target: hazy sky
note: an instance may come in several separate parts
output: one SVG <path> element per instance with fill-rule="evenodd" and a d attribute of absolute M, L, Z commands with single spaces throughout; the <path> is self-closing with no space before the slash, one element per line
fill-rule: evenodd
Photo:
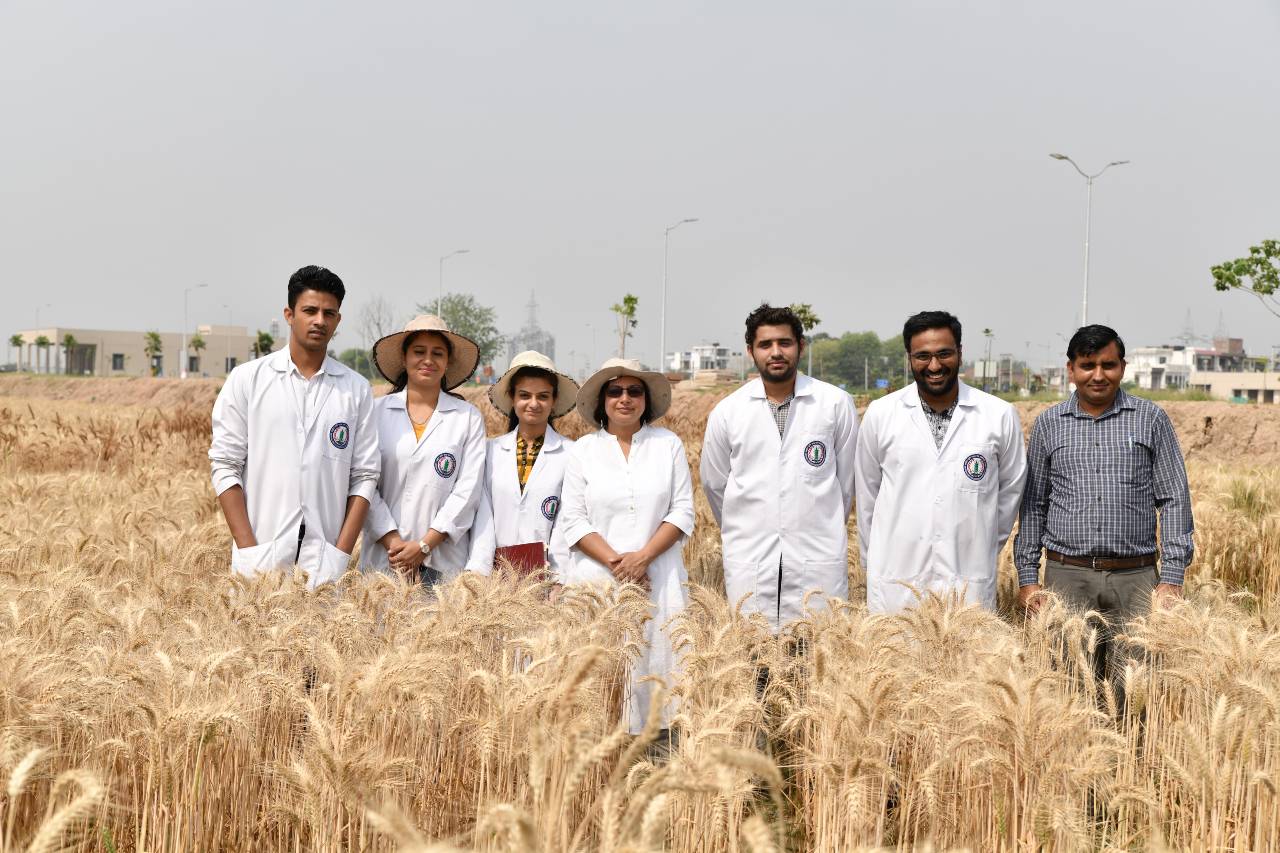
<path fill-rule="evenodd" d="M 629 290 L 641 299 L 634 351 L 651 361 L 657 354 L 663 227 L 685 216 L 702 219 L 672 234 L 667 348 L 704 341 L 741 342 L 743 316 L 760 300 L 813 303 L 827 332 L 872 329 L 890 335 L 912 311 L 947 307 L 964 321 L 975 356 L 983 325 L 995 329 L 995 350 L 1056 361 L 1080 311 L 1085 181 L 1047 153 L 1061 150 L 1089 169 L 1130 158 L 1095 183 L 1089 319 L 1114 324 L 1132 346 L 1176 337 L 1190 308 L 1199 334 L 1212 334 L 1219 319 L 1255 353 L 1280 343 L 1280 322 L 1244 295 L 1213 293 L 1207 268 L 1280 231 L 1280 2 L 835 2 L 189 3 L 2 1 L 0 9 L 0 251 L 4 264 L 3 335 L 32 326 L 37 305 L 44 325 L 178 330 L 185 285 L 210 283 L 191 297 L 191 324 L 234 322 L 264 329 L 283 305 L 287 275 L 306 262 L 331 266 L 350 289 L 337 348 L 359 345 L 358 309 L 372 293 L 385 294 L 402 322 L 437 290 L 437 258 L 458 247 L 472 252 L 447 262 L 446 285 L 497 306 L 503 332 L 519 328 L 530 289 L 536 289 L 563 368 L 583 367 L 586 359 L 603 360 L 617 341 L 609 306 Z"/>

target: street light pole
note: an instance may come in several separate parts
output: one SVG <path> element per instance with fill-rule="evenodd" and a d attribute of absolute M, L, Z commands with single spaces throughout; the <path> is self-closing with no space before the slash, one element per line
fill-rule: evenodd
<path fill-rule="evenodd" d="M 443 297 L 444 293 L 443 280 L 443 274 L 444 262 L 450 258 L 459 255 L 469 253 L 469 249 L 459 249 L 440 257 L 439 261 L 438 296 L 436 311 L 437 316 L 441 316 Z"/>
<path fill-rule="evenodd" d="M 664 232 L 664 255 L 660 315 L 660 342 L 658 363 L 660 371 L 666 373 L 665 368 L 661 365 L 665 362 L 667 286 L 668 276 L 669 234 L 683 224 L 699 222 L 698 218 L 685 218 L 667 227 Z"/>
<path fill-rule="evenodd" d="M 1086 201 L 1086 212 L 1084 250 L 1084 277 L 1081 319 L 1080 326 L 1088 325 L 1087 314 L 1089 273 L 1090 228 L 1091 224 L 1091 198 L 1093 181 L 1111 167 L 1128 164 L 1129 160 L 1114 161 L 1110 162 L 1099 171 L 1093 174 L 1088 174 L 1068 156 L 1058 153 L 1052 153 L 1048 156 L 1054 159 L 1069 162 L 1086 181 L 1087 186 Z"/>
<path fill-rule="evenodd" d="M 987 340 L 986 357 L 983 364 L 983 382 L 982 389 L 984 392 L 988 391 L 988 377 L 991 358 L 992 341 L 994 336 L 991 329 L 985 328 L 983 333 Z"/>
<path fill-rule="evenodd" d="M 183 318 L 183 325 L 181 335 L 180 368 L 179 379 L 187 379 L 187 338 L 186 334 L 188 319 L 188 295 L 192 290 L 208 287 L 207 283 L 201 283 L 191 287 L 185 288 L 183 292 L 184 311 Z"/>

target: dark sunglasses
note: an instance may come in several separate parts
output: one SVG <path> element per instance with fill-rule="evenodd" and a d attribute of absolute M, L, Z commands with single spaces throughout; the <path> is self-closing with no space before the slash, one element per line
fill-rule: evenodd
<path fill-rule="evenodd" d="M 631 398 L 641 398 L 645 397 L 645 387 L 641 385 L 622 386 L 614 385 L 607 388 L 606 393 L 606 397 L 615 399 L 620 398 L 625 394 Z"/>

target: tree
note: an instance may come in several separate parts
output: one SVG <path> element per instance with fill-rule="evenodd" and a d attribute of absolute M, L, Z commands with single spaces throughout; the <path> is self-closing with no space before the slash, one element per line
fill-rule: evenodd
<path fill-rule="evenodd" d="M 1214 266 L 1210 270 L 1214 280 L 1213 287 L 1220 292 L 1235 290 L 1255 295 L 1266 309 L 1280 318 L 1280 239 L 1269 239 L 1249 248 L 1249 255 Z"/>
<path fill-rule="evenodd" d="M 188 346 L 196 355 L 196 360 L 197 372 L 200 365 L 201 352 L 206 348 L 207 344 L 201 335 L 197 332 L 189 339 Z"/>
<path fill-rule="evenodd" d="M 813 356 L 812 347 L 813 339 L 811 331 L 819 325 L 821 321 L 814 311 L 810 303 L 796 303 L 789 306 L 790 310 L 798 317 L 806 334 L 808 353 L 808 365 L 806 369 L 807 374 L 812 375 Z"/>
<path fill-rule="evenodd" d="M 48 353 L 52 343 L 50 339 L 44 335 L 39 335 L 34 342 L 38 350 L 37 359 L 37 369 L 39 366 L 39 352 L 43 352 L 44 356 L 45 368 L 44 372 L 49 372 L 49 360 Z"/>
<path fill-rule="evenodd" d="M 64 352 L 64 371 L 67 375 L 71 375 L 71 360 L 72 354 L 77 345 L 77 342 L 74 336 L 69 332 L 64 335 L 62 343 Z"/>
<path fill-rule="evenodd" d="M 18 370 L 22 371 L 22 359 L 23 357 L 22 348 L 26 342 L 21 334 L 13 334 L 9 339 L 9 347 L 17 349 L 17 356 L 16 365 Z"/>
<path fill-rule="evenodd" d="M 373 379 L 375 374 L 370 358 L 368 348 L 349 348 L 341 352 L 337 357 L 339 361 L 354 370 L 367 379 Z"/>
<path fill-rule="evenodd" d="M 147 331 L 144 335 L 144 353 L 147 355 L 150 366 L 151 375 L 154 377 L 159 375 L 159 367 L 156 360 L 163 354 L 163 344 L 160 334 L 156 331 Z"/>
<path fill-rule="evenodd" d="M 396 330 L 394 324 L 393 311 L 389 302 L 382 295 L 374 295 L 370 300 L 364 303 L 359 312 L 359 330 L 364 348 L 368 351 L 377 340 Z"/>
<path fill-rule="evenodd" d="M 272 352 L 275 342 L 273 336 L 268 332 L 257 330 L 253 348 L 255 358 L 263 356 Z"/>
<path fill-rule="evenodd" d="M 479 349 L 479 364 L 490 364 L 505 340 L 495 325 L 496 309 L 479 304 L 471 294 L 448 293 L 441 302 L 439 314 L 450 330 L 474 341 Z M 417 305 L 417 312 L 432 315 L 436 310 L 436 302 Z"/>
<path fill-rule="evenodd" d="M 616 303 L 609 309 L 618 316 L 619 347 L 618 352 L 618 358 L 625 358 L 626 339 L 633 335 L 631 330 L 637 327 L 636 315 L 638 304 L 638 298 L 628 292 L 624 297 L 621 303 Z"/>

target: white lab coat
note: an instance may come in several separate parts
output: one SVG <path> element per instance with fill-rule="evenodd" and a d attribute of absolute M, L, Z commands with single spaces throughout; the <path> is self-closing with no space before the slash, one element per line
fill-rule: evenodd
<path fill-rule="evenodd" d="M 556 524 L 562 500 L 561 494 L 565 468 L 573 443 L 548 425 L 543 442 L 523 493 L 519 487 L 515 430 L 489 440 L 482 491 L 472 530 L 470 554 L 466 569 L 486 575 L 492 572 L 496 548 L 538 542 L 547 544 L 552 577 L 558 579 L 570 556 L 561 525 Z"/>
<path fill-rule="evenodd" d="M 564 479 L 560 525 L 571 548 L 590 533 L 598 533 L 619 554 L 641 549 L 666 521 L 683 531 L 679 541 L 648 566 L 653 617 L 645 624 L 644 650 L 633 668 L 626 710 L 631 733 L 640 733 L 647 716 L 653 684 L 641 680 L 654 675 L 673 685 L 680 665 L 671 639 L 672 619 L 682 613 L 687 603 L 687 575 L 681 547 L 694 528 L 692 485 L 687 457 L 681 439 L 667 429 L 645 425 L 633 436 L 629 458 L 624 456 L 616 438 L 603 429 L 578 439 L 570 452 Z M 613 586 L 618 583 L 608 568 L 573 547 L 563 579 L 566 584 Z M 668 727 L 676 706 L 673 700 L 664 707 L 662 726 Z"/>
<path fill-rule="evenodd" d="M 424 564 L 440 573 L 446 582 L 460 574 L 466 564 L 470 542 L 469 533 L 480 497 L 482 475 L 485 467 L 485 433 L 482 415 L 474 405 L 443 392 L 420 440 L 416 439 L 406 406 L 405 390 L 378 399 L 376 405 L 376 420 L 382 467 L 381 475 L 363 533 L 361 568 L 393 575 L 386 550 L 377 540 L 395 530 L 405 541 L 419 541 L 433 528 L 448 537 L 431 552 Z"/>
<path fill-rule="evenodd" d="M 816 593 L 815 607 L 827 596 L 844 599 L 848 593 L 848 520 L 854 496 L 854 451 L 860 425 L 851 396 L 837 387 L 799 374 L 784 433 L 781 439 L 760 378 L 754 379 L 718 403 L 708 419 L 700 463 L 702 486 L 716 519 L 720 523 L 726 593 L 731 606 L 746 596 L 743 612 L 765 614 L 774 631 L 803 616 L 806 594 Z"/>
<path fill-rule="evenodd" d="M 915 384 L 872 402 L 864 418 L 857 447 L 857 507 L 862 562 L 867 572 L 868 608 L 874 612 L 897 612 L 915 604 L 915 596 L 904 584 L 914 585 L 920 592 L 963 593 L 965 601 L 995 609 L 998 554 L 1008 538 L 1017 513 L 1026 475 L 1026 458 L 1019 416 L 1011 404 L 960 382 L 957 405 L 940 451 L 936 448 Z"/>
<path fill-rule="evenodd" d="M 309 587 L 337 579 L 345 572 L 350 557 L 334 546 L 345 518 L 348 496 L 359 496 L 372 501 L 380 469 L 372 393 L 368 381 L 333 358 L 325 358 L 321 373 L 310 381 L 322 383 L 314 390 L 308 418 L 304 420 L 292 384 L 293 361 L 287 348 L 235 367 L 214 402 L 210 452 L 213 487 L 217 495 L 236 485 L 243 487 L 249 519 L 258 544 L 245 550 L 232 546 L 232 570 L 246 576 L 298 564 L 307 572 Z M 299 529 L 305 521 L 305 536 L 299 548 Z"/>

